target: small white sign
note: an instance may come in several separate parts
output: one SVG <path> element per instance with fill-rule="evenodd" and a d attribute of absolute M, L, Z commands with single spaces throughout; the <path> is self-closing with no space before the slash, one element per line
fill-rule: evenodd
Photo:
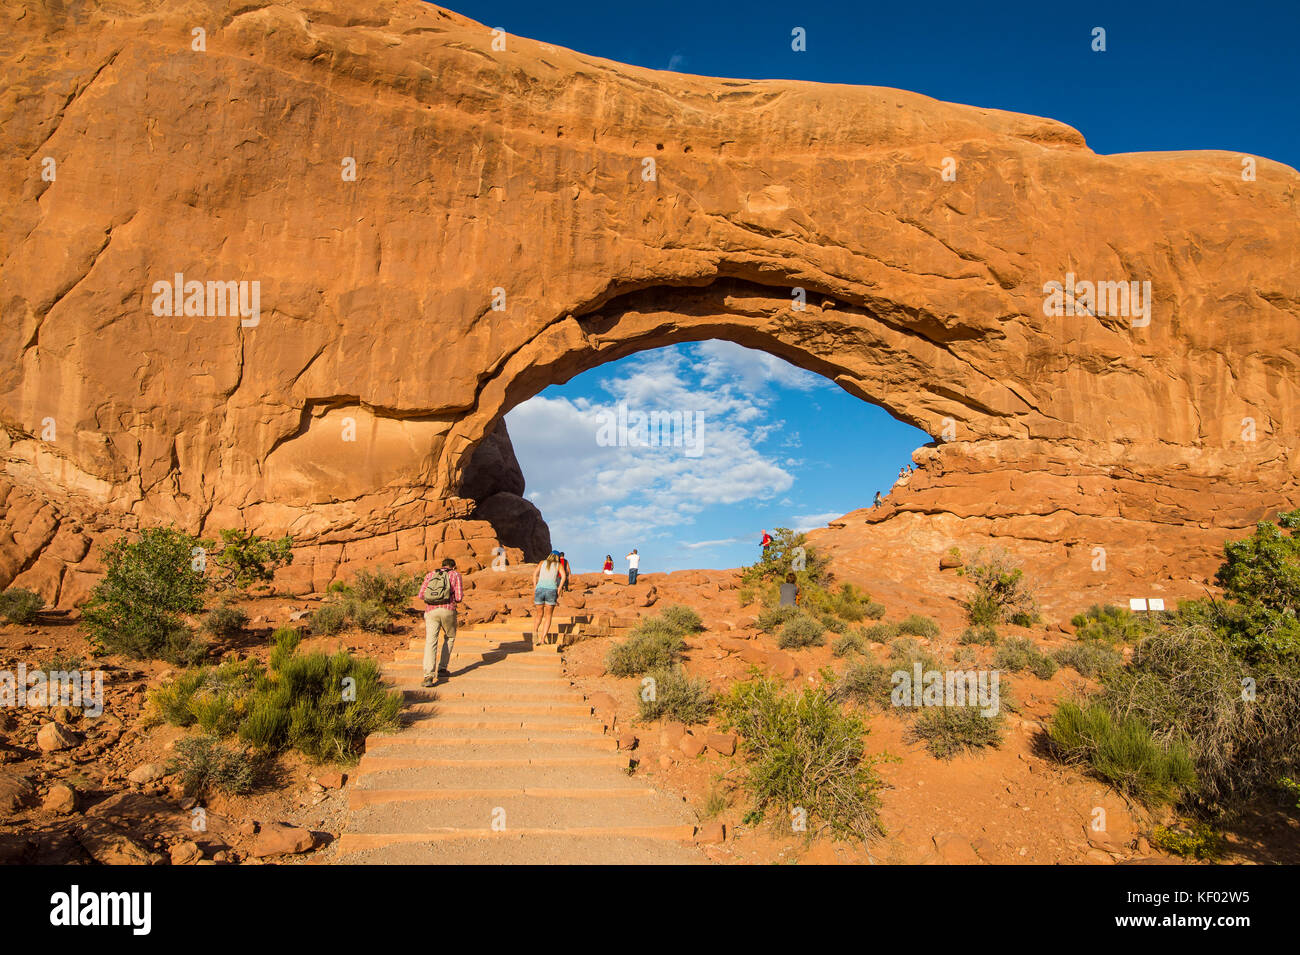
<path fill-rule="evenodd" d="M 1131 598 L 1129 602 L 1130 610 L 1133 611 L 1145 611 L 1147 608 L 1147 600 L 1143 598 Z"/>
<path fill-rule="evenodd" d="M 1165 607 L 1163 598 L 1151 598 L 1148 602 L 1148 609 L 1152 611 L 1163 611 Z"/>

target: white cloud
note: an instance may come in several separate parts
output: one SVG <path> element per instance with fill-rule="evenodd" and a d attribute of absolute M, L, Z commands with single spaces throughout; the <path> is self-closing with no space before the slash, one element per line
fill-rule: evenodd
<path fill-rule="evenodd" d="M 744 542 L 742 538 L 731 538 L 725 539 L 693 542 L 689 543 L 679 543 L 680 546 L 688 550 L 694 550 L 722 546 Z"/>
<path fill-rule="evenodd" d="M 821 514 L 793 516 L 791 529 L 797 532 L 802 532 L 825 526 L 831 521 L 843 516 L 843 512 L 829 512 Z"/>
<path fill-rule="evenodd" d="M 650 353 L 628 363 L 600 384 L 611 400 L 537 396 L 512 410 L 506 421 L 529 487 L 528 497 L 541 509 L 557 545 L 577 550 L 578 535 L 604 551 L 640 546 L 641 541 L 668 538 L 693 524 L 697 516 L 713 506 L 751 502 L 758 505 L 789 490 L 795 480 L 790 472 L 759 447 L 776 425 L 766 420 L 771 398 L 748 389 L 745 367 L 729 374 L 715 357 L 688 355 L 676 350 Z M 620 402 L 631 412 L 663 412 L 702 415 L 703 427 L 698 456 L 687 454 L 687 447 L 600 446 L 597 437 Z"/>

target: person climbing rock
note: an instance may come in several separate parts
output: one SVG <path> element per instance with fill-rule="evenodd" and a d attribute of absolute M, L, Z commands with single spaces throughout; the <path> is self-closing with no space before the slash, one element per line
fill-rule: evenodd
<path fill-rule="evenodd" d="M 567 581 L 567 576 L 561 563 L 559 552 L 553 550 L 538 566 L 533 577 L 534 589 L 534 615 L 536 622 L 533 635 L 532 644 L 534 649 L 539 645 L 551 643 L 550 627 L 555 606 L 557 605 L 559 588 Z"/>
<path fill-rule="evenodd" d="M 882 499 L 881 492 L 877 491 L 875 494 L 872 507 L 879 507 L 882 503 Z"/>
<path fill-rule="evenodd" d="M 639 573 L 639 554 L 635 547 L 627 556 L 628 566 L 628 584 L 635 584 Z"/>
<path fill-rule="evenodd" d="M 457 630 L 457 605 L 463 598 L 463 581 L 452 558 L 444 558 L 440 567 L 430 572 L 425 578 L 417 596 L 426 604 L 425 615 L 426 638 L 424 650 L 422 687 L 434 687 L 439 680 L 450 678 L 449 665 Z M 437 655 L 439 635 L 441 635 L 441 653 Z M 435 671 L 435 657 L 438 665 Z"/>

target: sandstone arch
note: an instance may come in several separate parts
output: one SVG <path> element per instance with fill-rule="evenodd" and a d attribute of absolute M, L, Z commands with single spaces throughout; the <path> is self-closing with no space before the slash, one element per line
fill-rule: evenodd
<path fill-rule="evenodd" d="M 925 451 L 926 469 L 901 509 L 992 523 L 1025 539 L 1120 537 L 1189 522 L 1221 537 L 1296 496 L 1300 350 L 1300 228 L 1295 170 L 1260 159 L 1257 181 L 1242 181 L 1240 155 L 1215 152 L 1096 156 L 1076 131 L 1051 120 L 948 104 L 896 90 L 701 78 L 637 69 L 515 37 L 499 52 L 484 26 L 413 0 L 374 3 L 363 17 L 336 0 L 258 6 L 130 0 L 67 11 L 30 0 L 5 10 L 0 69 L 8 79 L 0 210 L 0 417 L 6 427 L 0 581 L 19 579 L 73 601 L 94 571 L 93 540 L 148 521 L 294 532 L 305 545 L 292 585 L 318 586 L 350 561 L 424 559 L 449 535 L 480 558 L 493 536 L 457 491 L 470 454 L 513 400 L 620 352 L 705 334 L 756 343 L 824 373 L 934 435 L 945 416 L 958 424 L 957 440 Z M 260 281 L 262 314 L 255 328 L 227 315 L 158 319 L 149 312 L 151 282 L 180 273 L 206 280 Z M 1072 273 L 1087 280 L 1150 280 L 1156 312 L 1146 328 L 1115 318 L 1043 316 L 1043 285 Z M 809 290 L 808 315 L 790 311 L 792 286 Z M 196 22 L 209 31 L 206 51 L 189 47 Z M 345 417 L 364 441 L 340 444 Z M 357 159 L 355 182 L 339 175 L 344 157 Z M 506 312 L 491 310 L 494 288 L 507 290 Z M 39 175 L 46 155 L 60 170 L 52 183 Z M 956 159 L 956 181 L 941 178 L 945 158 Z"/>

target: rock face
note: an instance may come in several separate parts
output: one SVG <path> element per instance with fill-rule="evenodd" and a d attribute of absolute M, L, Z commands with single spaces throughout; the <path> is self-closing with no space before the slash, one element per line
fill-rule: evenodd
<path fill-rule="evenodd" d="M 937 438 L 902 505 L 875 518 L 945 518 L 1026 541 L 1147 540 L 1158 554 L 1183 545 L 1164 532 L 1191 525 L 1211 544 L 1295 497 L 1300 460 L 1300 223 L 1295 170 L 1261 158 L 1250 182 L 1235 152 L 1094 155 L 1078 132 L 1054 120 L 949 104 L 890 89 L 698 78 L 635 68 L 510 36 L 416 0 L 320 1 L 234 8 L 214 0 L 128 0 L 60 6 L 23 0 L 0 10 L 0 144 L 0 460 L 0 583 L 17 580 L 68 606 L 94 581 L 99 540 L 146 523 L 293 533 L 302 546 L 283 585 L 306 591 L 370 562 L 412 566 L 448 554 L 480 567 L 503 538 L 484 516 L 512 515 L 523 552 L 542 542 L 515 490 L 475 474 L 471 456 L 515 404 L 588 368 L 648 347 L 716 337 L 767 350 L 825 376 Z M 1123 307 L 1117 283 L 1093 301 L 1083 282 L 1150 283 L 1150 311 Z M 1063 314 L 1045 314 L 1052 283 L 1060 283 Z M 478 502 L 462 493 L 467 483 L 496 491 Z"/>

